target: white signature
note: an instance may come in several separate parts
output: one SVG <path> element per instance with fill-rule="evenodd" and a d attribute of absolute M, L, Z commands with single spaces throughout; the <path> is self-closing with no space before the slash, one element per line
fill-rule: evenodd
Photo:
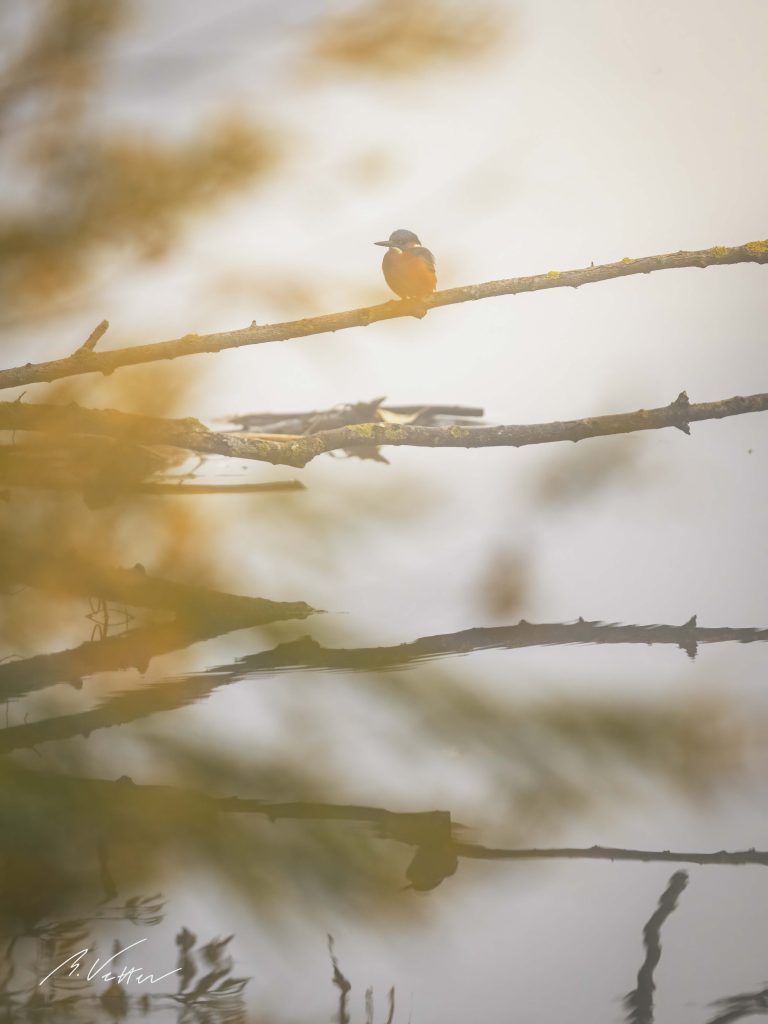
<path fill-rule="evenodd" d="M 180 967 L 156 977 L 151 973 L 144 974 L 142 967 L 123 967 L 119 974 L 113 974 L 110 970 L 106 970 L 109 964 L 122 954 L 146 941 L 146 939 L 141 939 L 119 950 L 110 957 L 102 961 L 96 957 L 86 975 L 86 980 L 90 981 L 95 979 L 107 982 L 115 981 L 119 984 L 131 981 L 135 973 L 138 985 L 145 983 L 154 984 L 180 971 Z M 85 948 L 73 954 L 56 967 L 40 981 L 38 985 L 43 985 L 49 978 L 69 965 L 67 977 L 80 977 L 82 967 L 82 958 L 88 954 L 89 950 Z"/>

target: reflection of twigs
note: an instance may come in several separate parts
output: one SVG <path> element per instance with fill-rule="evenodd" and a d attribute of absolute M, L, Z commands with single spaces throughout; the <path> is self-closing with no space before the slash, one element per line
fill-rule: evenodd
<path fill-rule="evenodd" d="M 199 452 L 301 468 L 323 453 L 341 450 L 353 452 L 375 446 L 456 447 L 460 448 L 519 447 L 675 427 L 689 434 L 691 423 L 768 410 L 768 393 L 695 404 L 683 392 L 667 406 L 633 412 L 589 417 L 583 419 L 524 425 L 478 426 L 423 426 L 411 424 L 378 422 L 350 425 L 303 436 L 291 436 L 283 440 L 268 439 L 242 432 L 213 432 L 196 419 L 167 419 L 133 415 L 112 410 L 96 410 L 77 407 L 0 403 L 0 429 L 95 434 L 121 439 L 131 438 L 135 443 L 173 446 Z"/>
<path fill-rule="evenodd" d="M 661 958 L 661 928 L 677 906 L 677 899 L 688 884 L 688 874 L 682 871 L 674 873 L 660 899 L 657 908 L 643 928 L 643 940 L 646 951 L 646 955 L 637 977 L 637 987 L 624 998 L 628 1024 L 653 1024 L 654 1017 L 653 1006 L 653 994 L 655 989 L 654 972 Z"/>
<path fill-rule="evenodd" d="M 768 263 L 768 241 L 756 241 L 733 247 L 717 246 L 710 249 L 623 260 L 618 262 L 571 271 L 553 271 L 533 276 L 493 281 L 437 292 L 425 302 L 413 300 L 393 301 L 374 306 L 290 322 L 263 326 L 253 325 L 244 329 L 200 336 L 192 334 L 174 340 L 103 352 L 88 352 L 49 362 L 28 365 L 0 371 L 0 388 L 9 388 L 37 382 L 45 382 L 88 372 L 110 373 L 119 367 L 175 358 L 186 355 L 215 352 L 243 346 L 307 337 L 370 324 L 379 321 L 409 316 L 423 316 L 427 309 L 486 298 L 556 288 L 571 287 L 660 270 L 745 263 Z"/>
<path fill-rule="evenodd" d="M 320 645 L 310 636 L 280 645 L 272 650 L 244 657 L 240 663 L 242 675 L 281 668 L 348 670 L 352 671 L 383 670 L 451 656 L 496 649 L 517 649 L 575 644 L 606 644 L 675 645 L 693 657 L 699 644 L 732 642 L 745 643 L 768 641 L 768 628 L 699 627 L 694 616 L 682 626 L 620 624 L 580 620 L 570 623 L 530 623 L 523 620 L 516 625 L 472 628 L 447 634 L 439 634 L 388 647 L 352 648 L 331 648 Z"/>
<path fill-rule="evenodd" d="M 97 642 L 108 637 L 111 629 L 123 631 L 134 618 L 125 607 L 119 609 L 120 618 L 115 621 L 110 611 L 109 602 L 101 597 L 96 598 L 88 597 L 90 612 L 85 617 L 93 623 L 91 642 Z"/>
<path fill-rule="evenodd" d="M 334 952 L 334 942 L 333 937 L 329 934 L 327 938 L 329 954 L 333 968 L 333 984 L 337 986 L 340 992 L 338 1020 L 339 1024 L 349 1024 L 350 1020 L 347 1010 L 347 1000 L 348 994 L 351 989 L 351 984 L 341 971 L 338 965 L 338 961 Z"/>
<path fill-rule="evenodd" d="M 193 676 L 153 683 L 151 687 L 115 694 L 100 709 L 69 718 L 69 735 L 77 735 L 84 730 L 126 723 L 154 712 L 186 706 L 218 688 L 256 674 L 286 670 L 383 671 L 425 661 L 491 649 L 515 649 L 576 643 L 613 644 L 674 644 L 694 657 L 698 644 L 729 642 L 750 643 L 768 641 L 768 629 L 697 627 L 695 617 L 683 626 L 651 625 L 620 625 L 581 621 L 561 624 L 537 624 L 522 622 L 513 626 L 479 628 L 428 637 L 390 647 L 339 649 L 323 647 L 308 636 Z M 230 623 L 209 622 L 212 632 L 206 632 L 206 623 L 201 623 L 198 633 L 189 622 L 141 628 L 120 636 L 87 643 L 69 651 L 35 656 L 0 666 L 0 696 L 16 699 L 32 691 L 64 681 L 80 685 L 82 678 L 99 672 L 135 668 L 144 673 L 151 658 L 205 638 L 238 628 L 238 618 Z M 42 737 L 46 726 L 39 722 Z"/>
<path fill-rule="evenodd" d="M 598 846 L 584 848 L 491 848 L 453 838 L 466 831 L 466 826 L 452 821 L 448 811 L 398 812 L 375 806 L 301 801 L 277 803 L 241 797 L 214 797 L 202 792 L 180 787 L 134 783 L 128 776 L 117 780 L 74 777 L 19 768 L 7 762 L 0 770 L 7 775 L 9 784 L 18 785 L 22 779 L 28 793 L 33 793 L 32 784 L 45 794 L 56 793 L 58 800 L 72 800 L 79 806 L 115 806 L 143 813 L 150 810 L 162 817 L 163 808 L 177 822 L 213 814 L 245 814 L 262 816 L 273 822 L 281 820 L 365 823 L 374 826 L 376 836 L 424 850 L 450 847 L 454 858 L 469 860 L 521 861 L 526 860 L 598 860 L 653 863 L 686 863 L 710 866 L 768 866 L 768 850 L 719 851 L 712 853 L 644 850 Z"/>
<path fill-rule="evenodd" d="M 91 640 L 73 649 L 47 655 L 38 655 L 23 659 L 16 655 L 0 660 L 0 696 L 5 699 L 17 699 L 31 692 L 65 681 L 79 689 L 84 678 L 101 672 L 134 669 L 144 674 L 152 659 L 166 653 L 185 648 L 191 644 L 241 628 L 244 624 L 242 618 L 236 617 L 229 625 L 225 622 L 195 623 L 182 620 L 160 625 L 140 627 L 129 632 L 99 640 Z"/>
<path fill-rule="evenodd" d="M 749 993 L 743 993 L 717 1000 L 713 1005 L 720 1007 L 715 1016 L 708 1019 L 707 1024 L 731 1024 L 746 1017 L 763 1016 L 768 1012 L 768 987 Z"/>
<path fill-rule="evenodd" d="M 582 859 L 619 861 L 689 863 L 700 865 L 727 865 L 731 866 L 752 865 L 768 866 L 768 851 L 747 850 L 743 851 L 706 853 L 638 850 L 597 846 L 586 848 L 503 849 L 485 847 L 473 844 L 455 843 L 457 856 L 471 859 L 492 860 Z"/>
<path fill-rule="evenodd" d="M 213 1024 L 233 1024 L 244 1019 L 243 992 L 250 978 L 232 976 L 233 958 L 225 952 L 232 935 L 225 940 L 211 939 L 207 944 L 194 947 L 198 939 L 185 927 L 176 936 L 176 945 L 183 948 L 184 961 L 190 968 L 193 976 L 203 971 L 195 986 L 187 991 L 149 991 L 140 987 L 148 980 L 154 985 L 154 975 L 123 962 L 121 956 L 131 946 L 123 947 L 116 940 L 112 945 L 112 958 L 103 962 L 102 969 L 81 977 L 82 972 L 68 969 L 70 962 L 75 963 L 79 950 L 96 949 L 86 921 L 110 919 L 102 917 L 46 923 L 27 933 L 37 942 L 37 970 L 34 976 L 18 980 L 13 990 L 9 986 L 15 965 L 11 957 L 13 940 L 6 955 L 10 969 L 0 976 L 0 997 L 8 1020 L 23 1019 L 47 1020 L 80 1019 L 79 1010 L 84 1010 L 89 1018 L 100 1009 L 116 1020 L 134 1016 L 138 1012 L 145 1016 L 170 1005 L 180 1008 L 178 1021 L 198 1020 Z M 96 985 L 111 975 L 109 986 L 98 994 Z M 158 978 L 170 977 L 176 982 L 181 975 L 177 968 Z M 157 924 L 162 916 L 141 923 Z M 115 971 L 103 971 L 109 963 Z M 54 969 L 45 977 L 49 967 Z"/>

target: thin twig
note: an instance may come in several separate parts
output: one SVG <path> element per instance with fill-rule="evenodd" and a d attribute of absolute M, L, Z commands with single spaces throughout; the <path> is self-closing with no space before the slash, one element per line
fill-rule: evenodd
<path fill-rule="evenodd" d="M 738 851 L 696 852 L 658 851 L 597 846 L 586 848 L 551 848 L 509 849 L 484 847 L 479 845 L 459 842 L 454 844 L 457 855 L 464 858 L 484 860 L 530 860 L 553 859 L 578 859 L 638 862 L 689 863 L 700 865 L 719 865 L 740 866 L 750 864 L 768 866 L 768 852 L 752 849 Z"/>
<path fill-rule="evenodd" d="M 109 321 L 104 319 L 96 326 L 87 339 L 76 351 L 74 354 L 75 357 L 94 350 L 97 344 L 109 328 Z"/>
<path fill-rule="evenodd" d="M 714 402 L 690 404 L 685 391 L 667 406 L 633 412 L 530 425 L 428 427 L 409 424 L 370 423 L 344 427 L 285 441 L 267 440 L 244 433 L 213 432 L 196 419 L 166 419 L 134 415 L 111 410 L 91 410 L 72 405 L 63 407 L 0 402 L 0 430 L 26 430 L 58 433 L 87 433 L 131 440 L 135 443 L 170 445 L 208 454 L 215 454 L 301 468 L 322 453 L 338 450 L 352 451 L 381 445 L 431 447 L 516 447 L 628 433 L 637 431 L 675 427 L 688 435 L 690 422 L 729 417 L 768 409 L 768 393 L 734 397 Z"/>
<path fill-rule="evenodd" d="M 110 373 L 120 367 L 197 354 L 216 352 L 243 346 L 308 337 L 407 316 L 422 316 L 431 308 L 498 296 L 565 287 L 577 288 L 581 285 L 660 270 L 725 265 L 741 263 L 768 263 L 768 239 L 732 247 L 720 246 L 698 251 L 684 251 L 635 259 L 626 258 L 618 262 L 576 270 L 556 271 L 525 277 L 498 280 L 436 292 L 427 302 L 412 300 L 392 301 L 378 305 L 294 321 L 262 326 L 254 324 L 243 329 L 204 335 L 190 334 L 177 339 L 104 352 L 80 352 L 67 358 L 12 368 L 0 372 L 0 390 L 92 372 Z"/>

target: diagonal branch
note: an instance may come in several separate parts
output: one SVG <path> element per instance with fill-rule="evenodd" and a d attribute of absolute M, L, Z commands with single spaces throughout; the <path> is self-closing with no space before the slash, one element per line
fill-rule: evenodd
<path fill-rule="evenodd" d="M 675 427 L 688 434 L 690 423 L 768 410 L 768 393 L 691 405 L 684 391 L 667 406 L 647 410 L 531 425 L 473 426 L 459 425 L 432 427 L 409 424 L 371 423 L 346 426 L 284 441 L 262 438 L 242 432 L 213 432 L 196 419 L 163 419 L 124 413 L 113 410 L 91 410 L 72 405 L 61 407 L 14 402 L 0 403 L 0 430 L 20 430 L 94 434 L 130 440 L 136 443 L 169 445 L 207 454 L 215 454 L 301 468 L 317 456 L 326 452 L 383 445 L 430 447 L 519 447 L 671 427 Z"/>
<path fill-rule="evenodd" d="M 706 250 L 687 251 L 633 259 L 626 258 L 618 262 L 577 270 L 557 271 L 531 276 L 498 280 L 436 292 L 427 302 L 403 300 L 295 321 L 266 325 L 253 324 L 248 328 L 205 335 L 190 334 L 177 339 L 109 351 L 79 351 L 66 358 L 12 368 L 0 371 L 0 389 L 10 388 L 93 372 L 108 374 L 121 367 L 198 354 L 216 352 L 243 346 L 301 338 L 362 326 L 385 320 L 408 316 L 423 316 L 427 309 L 486 298 L 555 288 L 572 287 L 638 274 L 647 274 L 658 270 L 715 266 L 742 263 L 768 263 L 768 239 L 732 247 L 718 246 Z"/>

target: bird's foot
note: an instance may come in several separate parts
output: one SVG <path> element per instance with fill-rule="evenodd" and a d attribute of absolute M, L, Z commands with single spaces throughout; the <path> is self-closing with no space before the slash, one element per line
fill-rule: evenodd
<path fill-rule="evenodd" d="M 402 300 L 402 303 L 408 307 L 408 315 L 410 315 L 420 319 L 424 318 L 430 307 L 429 303 L 423 299 L 413 298 L 407 298 Z"/>

